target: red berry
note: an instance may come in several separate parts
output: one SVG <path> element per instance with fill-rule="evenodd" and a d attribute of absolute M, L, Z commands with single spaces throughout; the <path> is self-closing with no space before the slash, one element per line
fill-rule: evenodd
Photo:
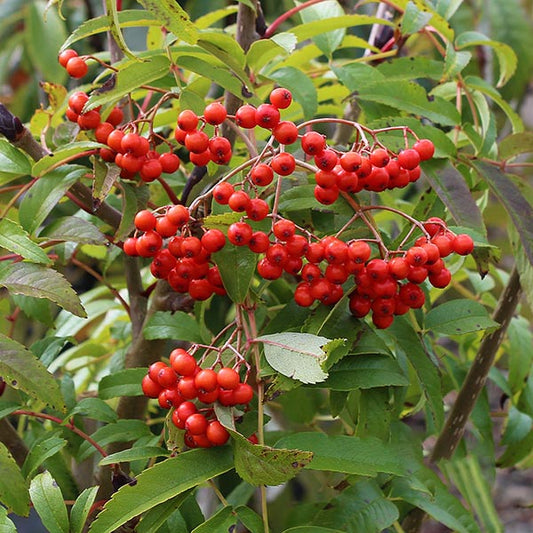
<path fill-rule="evenodd" d="M 67 49 L 65 50 L 59 54 L 58 59 L 60 65 L 65 69 L 68 62 L 71 58 L 79 56 L 78 55 L 78 54 L 75 50 L 71 49 Z"/>
<path fill-rule="evenodd" d="M 271 163 L 272 169 L 278 174 L 282 176 L 287 176 L 293 173 L 296 165 L 294 156 L 292 154 L 285 152 L 281 152 L 272 158 Z"/>
<path fill-rule="evenodd" d="M 444 288 L 448 286 L 451 280 L 451 275 L 450 271 L 446 268 L 442 268 L 438 273 L 429 273 L 429 281 L 434 287 L 439 288 Z"/>
<path fill-rule="evenodd" d="M 75 56 L 70 58 L 67 62 L 65 67 L 69 75 L 73 78 L 79 79 L 85 76 L 88 71 L 88 67 L 84 59 L 77 56 Z"/>
<path fill-rule="evenodd" d="M 107 139 L 107 145 L 116 152 L 122 153 L 121 141 L 124 136 L 124 133 L 120 130 L 115 130 L 110 133 Z"/>
<path fill-rule="evenodd" d="M 336 186 L 332 187 L 325 188 L 317 185 L 314 190 L 314 196 L 318 202 L 324 205 L 330 205 L 334 203 L 337 199 L 339 195 L 339 190 Z"/>
<path fill-rule="evenodd" d="M 137 255 L 136 245 L 137 239 L 133 237 L 129 237 L 124 241 L 123 246 L 123 250 L 127 255 L 132 256 L 137 256 L 138 254 Z"/>
<path fill-rule="evenodd" d="M 376 281 L 382 281 L 388 276 L 389 272 L 388 267 L 388 263 L 381 259 L 371 259 L 366 266 L 366 270 L 370 278 Z"/>
<path fill-rule="evenodd" d="M 198 369 L 196 360 L 193 356 L 183 349 L 177 348 L 172 351 L 170 355 L 170 361 L 171 365 L 175 372 L 183 376 L 191 376 L 195 374 L 197 367 Z"/>
<path fill-rule="evenodd" d="M 287 89 L 281 88 L 276 88 L 269 94 L 269 99 L 270 103 L 279 109 L 284 109 L 290 106 L 292 100 L 292 96 L 291 92 Z"/>
<path fill-rule="evenodd" d="M 269 247 L 266 253 L 266 257 L 270 263 L 283 267 L 288 257 L 288 253 L 283 245 L 279 243 L 276 243 Z"/>
<path fill-rule="evenodd" d="M 246 104 L 237 109 L 235 115 L 235 119 L 238 126 L 245 129 L 250 129 L 255 128 L 257 124 L 256 117 L 256 109 L 253 105 Z"/>
<path fill-rule="evenodd" d="M 198 391 L 195 385 L 194 381 L 194 377 L 190 376 L 185 376 L 179 380 L 178 385 L 178 390 L 185 400 L 190 400 L 196 398 Z"/>
<path fill-rule="evenodd" d="M 295 290 L 294 295 L 294 300 L 299 306 L 304 307 L 309 307 L 314 303 L 315 299 L 311 293 L 310 284 L 303 282 L 298 285 Z"/>
<path fill-rule="evenodd" d="M 162 391 L 162 387 L 155 381 L 151 379 L 149 375 L 146 375 L 142 380 L 142 388 L 144 395 L 150 398 L 157 398 Z"/>
<path fill-rule="evenodd" d="M 202 236 L 201 241 L 202 246 L 210 253 L 216 252 L 220 250 L 224 247 L 226 240 L 225 236 L 223 232 L 217 229 L 210 229 Z"/>
<path fill-rule="evenodd" d="M 198 390 L 202 390 L 206 392 L 210 392 L 216 389 L 218 385 L 217 374 L 214 370 L 210 369 L 202 369 L 196 374 L 195 379 L 195 385 Z"/>
<path fill-rule="evenodd" d="M 349 172 L 353 172 L 357 171 L 360 167 L 363 160 L 360 154 L 356 152 L 351 151 L 343 154 L 340 158 L 339 162 L 343 169 Z"/>
<path fill-rule="evenodd" d="M 230 197 L 235 191 L 233 185 L 227 182 L 221 182 L 214 186 L 213 191 L 213 197 L 216 202 L 222 205 L 227 205 Z"/>
<path fill-rule="evenodd" d="M 428 255 L 425 249 L 418 246 L 414 246 L 409 249 L 406 254 L 405 257 L 408 263 L 413 266 L 421 266 L 425 265 L 428 259 Z"/>
<path fill-rule="evenodd" d="M 441 218 L 437 217 L 431 217 L 423 224 L 425 229 L 431 237 L 435 236 L 436 234 L 444 232 L 447 226 L 445 222 Z"/>
<path fill-rule="evenodd" d="M 372 321 L 376 328 L 380 329 L 384 329 L 388 328 L 392 324 L 394 320 L 394 316 L 392 315 L 383 315 L 375 314 L 375 312 L 372 316 Z"/>
<path fill-rule="evenodd" d="M 338 164 L 339 160 L 337 153 L 330 149 L 326 149 L 314 156 L 314 160 L 317 167 L 322 170 L 332 170 Z"/>
<path fill-rule="evenodd" d="M 137 240 L 136 246 L 138 255 L 142 257 L 149 257 L 153 256 L 161 249 L 162 243 L 162 238 L 157 232 L 153 231 L 147 231 L 144 235 L 140 236 Z"/>
<path fill-rule="evenodd" d="M 420 158 L 419 154 L 416 150 L 412 149 L 408 149 L 401 151 L 398 155 L 398 161 L 400 166 L 408 170 L 412 170 L 418 166 L 420 162 Z"/>
<path fill-rule="evenodd" d="M 210 443 L 216 446 L 220 446 L 225 444 L 228 440 L 230 435 L 226 429 L 222 425 L 218 420 L 213 420 L 208 423 L 206 431 L 206 436 Z"/>
<path fill-rule="evenodd" d="M 337 180 L 337 174 L 332 171 L 318 170 L 315 174 L 315 180 L 317 184 L 321 187 L 326 188 L 331 188 L 336 186 Z"/>
<path fill-rule="evenodd" d="M 328 263 L 333 264 L 339 264 L 343 263 L 347 260 L 348 256 L 348 245 L 344 242 L 339 239 L 334 238 L 325 245 L 325 258 Z"/>
<path fill-rule="evenodd" d="M 304 236 L 300 235 L 296 235 L 286 240 L 285 246 L 289 255 L 297 257 L 301 257 L 307 252 L 309 245 L 308 241 Z"/>
<path fill-rule="evenodd" d="M 386 166 L 389 162 L 390 158 L 389 154 L 386 149 L 378 148 L 371 153 L 369 158 L 371 163 L 376 167 L 382 168 Z"/>
<path fill-rule="evenodd" d="M 250 172 L 250 178 L 253 183 L 258 186 L 264 187 L 268 185 L 273 182 L 274 173 L 271 166 L 261 163 L 252 168 Z"/>
<path fill-rule="evenodd" d="M 298 138 L 298 129 L 295 124 L 291 121 L 281 121 L 273 128 L 272 132 L 275 139 L 281 144 L 286 145 L 293 144 Z"/>
<path fill-rule="evenodd" d="M 425 297 L 424 293 L 421 288 L 417 285 L 412 283 L 408 283 L 401 286 L 399 292 L 399 296 L 400 300 L 411 308 L 418 308 L 422 307 L 425 301 Z"/>
<path fill-rule="evenodd" d="M 236 388 L 240 382 L 240 377 L 237 371 L 232 368 L 227 367 L 223 367 L 218 371 L 217 376 L 217 381 L 219 386 L 225 389 L 232 390 Z"/>
<path fill-rule="evenodd" d="M 106 121 L 114 126 L 118 126 L 123 120 L 124 116 L 122 109 L 118 107 L 114 107 L 109 114 L 106 119 Z"/>
<path fill-rule="evenodd" d="M 89 111 L 88 111 L 79 115 L 77 121 L 78 124 L 81 130 L 91 130 L 97 128 L 101 121 L 100 113 L 94 109 Z"/>
<path fill-rule="evenodd" d="M 205 132 L 201 131 L 194 131 L 187 134 L 185 138 L 185 146 L 190 152 L 194 153 L 199 154 L 208 150 L 209 146 L 209 138 Z"/>
<path fill-rule="evenodd" d="M 228 198 L 228 205 L 233 211 L 238 212 L 242 212 L 246 211 L 250 203 L 250 196 L 244 191 L 240 190 L 235 192 Z"/>
<path fill-rule="evenodd" d="M 405 279 L 409 272 L 409 264 L 405 258 L 401 257 L 393 257 L 389 262 L 389 272 L 392 277 L 397 280 Z"/>
<path fill-rule="evenodd" d="M 244 222 L 237 222 L 229 225 L 227 236 L 229 241 L 233 244 L 238 246 L 242 246 L 246 245 L 250 242 L 253 232 L 253 231 L 250 225 Z"/>
<path fill-rule="evenodd" d="M 176 374 L 174 370 L 170 367 L 165 366 L 165 367 L 160 369 L 157 376 L 157 380 L 159 384 L 164 388 L 170 388 L 176 384 L 178 379 Z"/>
<path fill-rule="evenodd" d="M 255 221 L 260 221 L 266 218 L 266 217 L 270 211 L 268 204 L 263 199 L 255 198 L 250 200 L 246 211 L 248 218 Z"/>
<path fill-rule="evenodd" d="M 227 111 L 225 107 L 221 104 L 217 102 L 213 102 L 207 106 L 204 110 L 204 118 L 207 123 L 214 125 L 218 125 L 222 123 L 226 119 L 227 115 Z"/>
<path fill-rule="evenodd" d="M 362 318 L 370 312 L 371 308 L 371 300 L 356 293 L 354 293 L 349 300 L 349 307 L 351 314 L 358 318 Z"/>
<path fill-rule="evenodd" d="M 301 141 L 302 150 L 309 155 L 316 155 L 322 152 L 326 147 L 326 140 L 323 134 L 313 131 L 309 131 L 302 136 Z"/>
<path fill-rule="evenodd" d="M 68 101 L 68 105 L 76 114 L 81 114 L 85 105 L 88 101 L 89 97 L 85 92 L 81 91 L 76 91 L 69 97 Z"/>
<path fill-rule="evenodd" d="M 236 388 L 232 391 L 233 393 L 233 399 L 236 404 L 248 404 L 252 400 L 253 396 L 253 389 L 249 384 L 245 383 L 239 383 Z"/>
<path fill-rule="evenodd" d="M 272 129 L 279 123 L 280 119 L 280 114 L 278 109 L 274 105 L 268 104 L 262 104 L 256 109 L 255 116 L 256 124 L 261 127 L 267 129 Z"/>
<path fill-rule="evenodd" d="M 170 222 L 180 227 L 184 225 L 189 221 L 190 215 L 188 210 L 185 206 L 181 205 L 175 205 L 168 209 L 166 215 Z"/>
<path fill-rule="evenodd" d="M 199 435 L 205 433 L 207 426 L 207 421 L 204 415 L 200 413 L 194 413 L 187 418 L 185 422 L 185 426 L 186 430 L 190 432 L 193 435 Z"/>
<path fill-rule="evenodd" d="M 157 220 L 153 213 L 148 210 L 141 210 L 135 215 L 134 222 L 136 228 L 140 231 L 144 231 L 144 232 L 155 229 Z"/>
<path fill-rule="evenodd" d="M 178 116 L 177 124 L 180 129 L 187 132 L 191 132 L 195 130 L 198 124 L 198 116 L 193 111 L 189 110 L 183 110 Z"/>
<path fill-rule="evenodd" d="M 466 255 L 471 254 L 474 248 L 474 244 L 473 240 L 469 235 L 465 234 L 457 234 L 453 240 L 452 244 L 454 252 L 460 255 Z"/>
<path fill-rule="evenodd" d="M 371 249 L 368 243 L 364 241 L 352 241 L 348 246 L 348 257 L 357 263 L 364 264 L 369 260 L 371 253 Z"/>
<path fill-rule="evenodd" d="M 253 232 L 250 240 L 248 246 L 252 252 L 257 253 L 263 253 L 267 251 L 270 245 L 270 241 L 268 235 L 261 231 Z"/>
<path fill-rule="evenodd" d="M 437 246 L 439 250 L 441 257 L 445 257 L 449 255 L 453 252 L 453 245 L 454 237 L 450 234 L 436 234 L 430 241 Z"/>
<path fill-rule="evenodd" d="M 146 159 L 142 165 L 140 172 L 140 176 L 143 181 L 148 182 L 153 181 L 162 175 L 162 166 L 158 159 Z"/>
<path fill-rule="evenodd" d="M 166 152 L 159 157 L 159 161 L 161 165 L 163 172 L 169 174 L 173 173 L 179 169 L 180 163 L 178 156 L 171 152 Z"/>
<path fill-rule="evenodd" d="M 417 151 L 420 157 L 420 161 L 425 161 L 430 159 L 434 156 L 435 149 L 434 145 L 432 141 L 428 139 L 420 139 L 413 145 L 413 149 Z"/>
<path fill-rule="evenodd" d="M 274 224 L 273 228 L 273 232 L 276 237 L 277 238 L 282 241 L 287 241 L 295 235 L 296 227 L 294 223 L 290 220 L 284 219 L 280 219 Z"/>
<path fill-rule="evenodd" d="M 97 141 L 106 145 L 109 134 L 114 130 L 114 126 L 107 122 L 102 122 L 96 127 L 95 132 L 95 137 Z"/>
<path fill-rule="evenodd" d="M 277 279 L 282 276 L 283 271 L 282 267 L 278 265 L 271 263 L 267 258 L 263 258 L 258 262 L 257 269 L 259 275 L 265 279 L 269 280 L 273 280 Z"/>
<path fill-rule="evenodd" d="M 317 264 L 321 262 L 324 258 L 324 247 L 322 242 L 314 242 L 309 244 L 307 251 L 305 253 L 305 258 L 311 263 Z"/>

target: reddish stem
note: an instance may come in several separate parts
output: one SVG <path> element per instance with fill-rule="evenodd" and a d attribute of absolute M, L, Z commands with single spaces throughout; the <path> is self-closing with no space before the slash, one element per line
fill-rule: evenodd
<path fill-rule="evenodd" d="M 164 189 L 166 191 L 167 195 L 172 202 L 172 203 L 176 205 L 181 203 L 172 189 L 165 179 L 160 176 L 157 179 Z"/>
<path fill-rule="evenodd" d="M 32 416 L 38 418 L 49 420 L 56 423 L 64 426 L 72 431 L 91 444 L 103 457 L 107 457 L 107 453 L 94 439 L 84 432 L 75 426 L 71 420 L 68 424 L 64 424 L 64 421 L 57 417 L 51 415 L 25 410 L 17 410 L 12 413 L 14 415 L 19 415 Z"/>
<path fill-rule="evenodd" d="M 283 14 L 273 21 L 264 33 L 263 38 L 270 38 L 275 32 L 280 25 L 289 18 L 298 12 L 312 5 L 313 5 L 321 2 L 325 0 L 309 0 L 289 10 Z"/>

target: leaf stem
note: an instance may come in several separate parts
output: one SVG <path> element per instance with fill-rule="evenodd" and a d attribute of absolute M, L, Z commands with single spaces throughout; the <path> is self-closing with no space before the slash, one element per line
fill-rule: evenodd
<path fill-rule="evenodd" d="M 309 0 L 287 11 L 281 15 L 270 24 L 266 30 L 263 36 L 265 39 L 269 38 L 273 35 L 280 25 L 292 16 L 302 10 L 312 5 L 313 5 L 321 2 L 325 0 Z"/>

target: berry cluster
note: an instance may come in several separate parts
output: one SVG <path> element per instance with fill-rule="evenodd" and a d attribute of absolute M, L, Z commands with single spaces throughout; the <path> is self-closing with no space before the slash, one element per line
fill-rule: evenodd
<path fill-rule="evenodd" d="M 152 364 L 142 382 L 143 393 L 150 398 L 157 398 L 160 406 L 165 409 L 174 408 L 171 417 L 172 422 L 176 427 L 185 431 L 185 442 L 190 448 L 218 446 L 225 444 L 229 438 L 229 434 L 216 418 L 213 405 L 216 401 L 223 406 L 248 405 L 253 397 L 253 389 L 248 383 L 242 382 L 239 373 L 233 368 L 223 367 L 216 371 L 212 368 L 201 368 L 192 354 L 178 347 L 170 353 L 170 365 L 160 361 Z M 203 407 L 198 404 L 206 405 L 210 407 Z"/>
<path fill-rule="evenodd" d="M 180 204 L 168 208 L 157 216 L 146 209 L 137 213 L 134 222 L 137 230 L 143 234 L 126 239 L 123 245 L 124 252 L 131 256 L 152 257 L 150 269 L 154 277 L 167 280 L 170 286 L 177 292 L 188 293 L 194 300 L 207 300 L 213 293 L 226 295 L 218 268 L 211 258 L 211 254 L 218 251 L 224 247 L 226 239 L 223 233 L 216 229 L 207 230 L 201 238 L 191 235 L 188 223 L 190 219 L 189 210 Z M 166 238 L 169 238 L 164 248 Z"/>
<path fill-rule="evenodd" d="M 67 49 L 59 54 L 58 60 L 61 66 L 65 68 L 67 72 L 71 77 L 76 79 L 84 77 L 88 71 L 88 67 L 84 58 L 79 56 L 75 50 L 71 49 Z"/>

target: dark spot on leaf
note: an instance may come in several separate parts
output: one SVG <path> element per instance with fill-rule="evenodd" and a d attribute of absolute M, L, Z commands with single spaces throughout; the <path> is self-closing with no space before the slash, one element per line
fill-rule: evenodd
<path fill-rule="evenodd" d="M 241 88 L 241 93 L 244 98 L 249 98 L 254 95 L 253 94 L 248 88 L 247 86 L 243 84 Z"/>
<path fill-rule="evenodd" d="M 99 94 L 107 92 L 111 90 L 115 87 L 116 81 L 116 74 L 112 74 L 109 79 L 105 82 L 98 88 L 94 91 L 95 94 Z"/>
<path fill-rule="evenodd" d="M 427 95 L 427 99 L 429 102 L 433 102 L 434 100 L 434 96 L 432 95 Z"/>
<path fill-rule="evenodd" d="M 476 324 L 476 327 L 481 329 L 481 328 L 480 324 Z"/>
<path fill-rule="evenodd" d="M 52 482 L 52 486 L 57 488 L 58 486 L 57 482 L 54 480 Z"/>
<path fill-rule="evenodd" d="M 11 386 L 13 387 L 17 387 L 18 383 L 16 380 L 12 380 L 11 382 Z"/>
<path fill-rule="evenodd" d="M 334 505 L 330 503 L 329 503 L 322 509 L 324 510 L 328 510 L 334 507 Z"/>
<path fill-rule="evenodd" d="M 233 533 L 236 529 L 236 525 L 233 525 L 228 528 L 228 533 Z"/>
<path fill-rule="evenodd" d="M 291 465 L 293 468 L 297 468 L 301 465 L 299 463 L 295 461 L 296 462 L 291 463 Z"/>

